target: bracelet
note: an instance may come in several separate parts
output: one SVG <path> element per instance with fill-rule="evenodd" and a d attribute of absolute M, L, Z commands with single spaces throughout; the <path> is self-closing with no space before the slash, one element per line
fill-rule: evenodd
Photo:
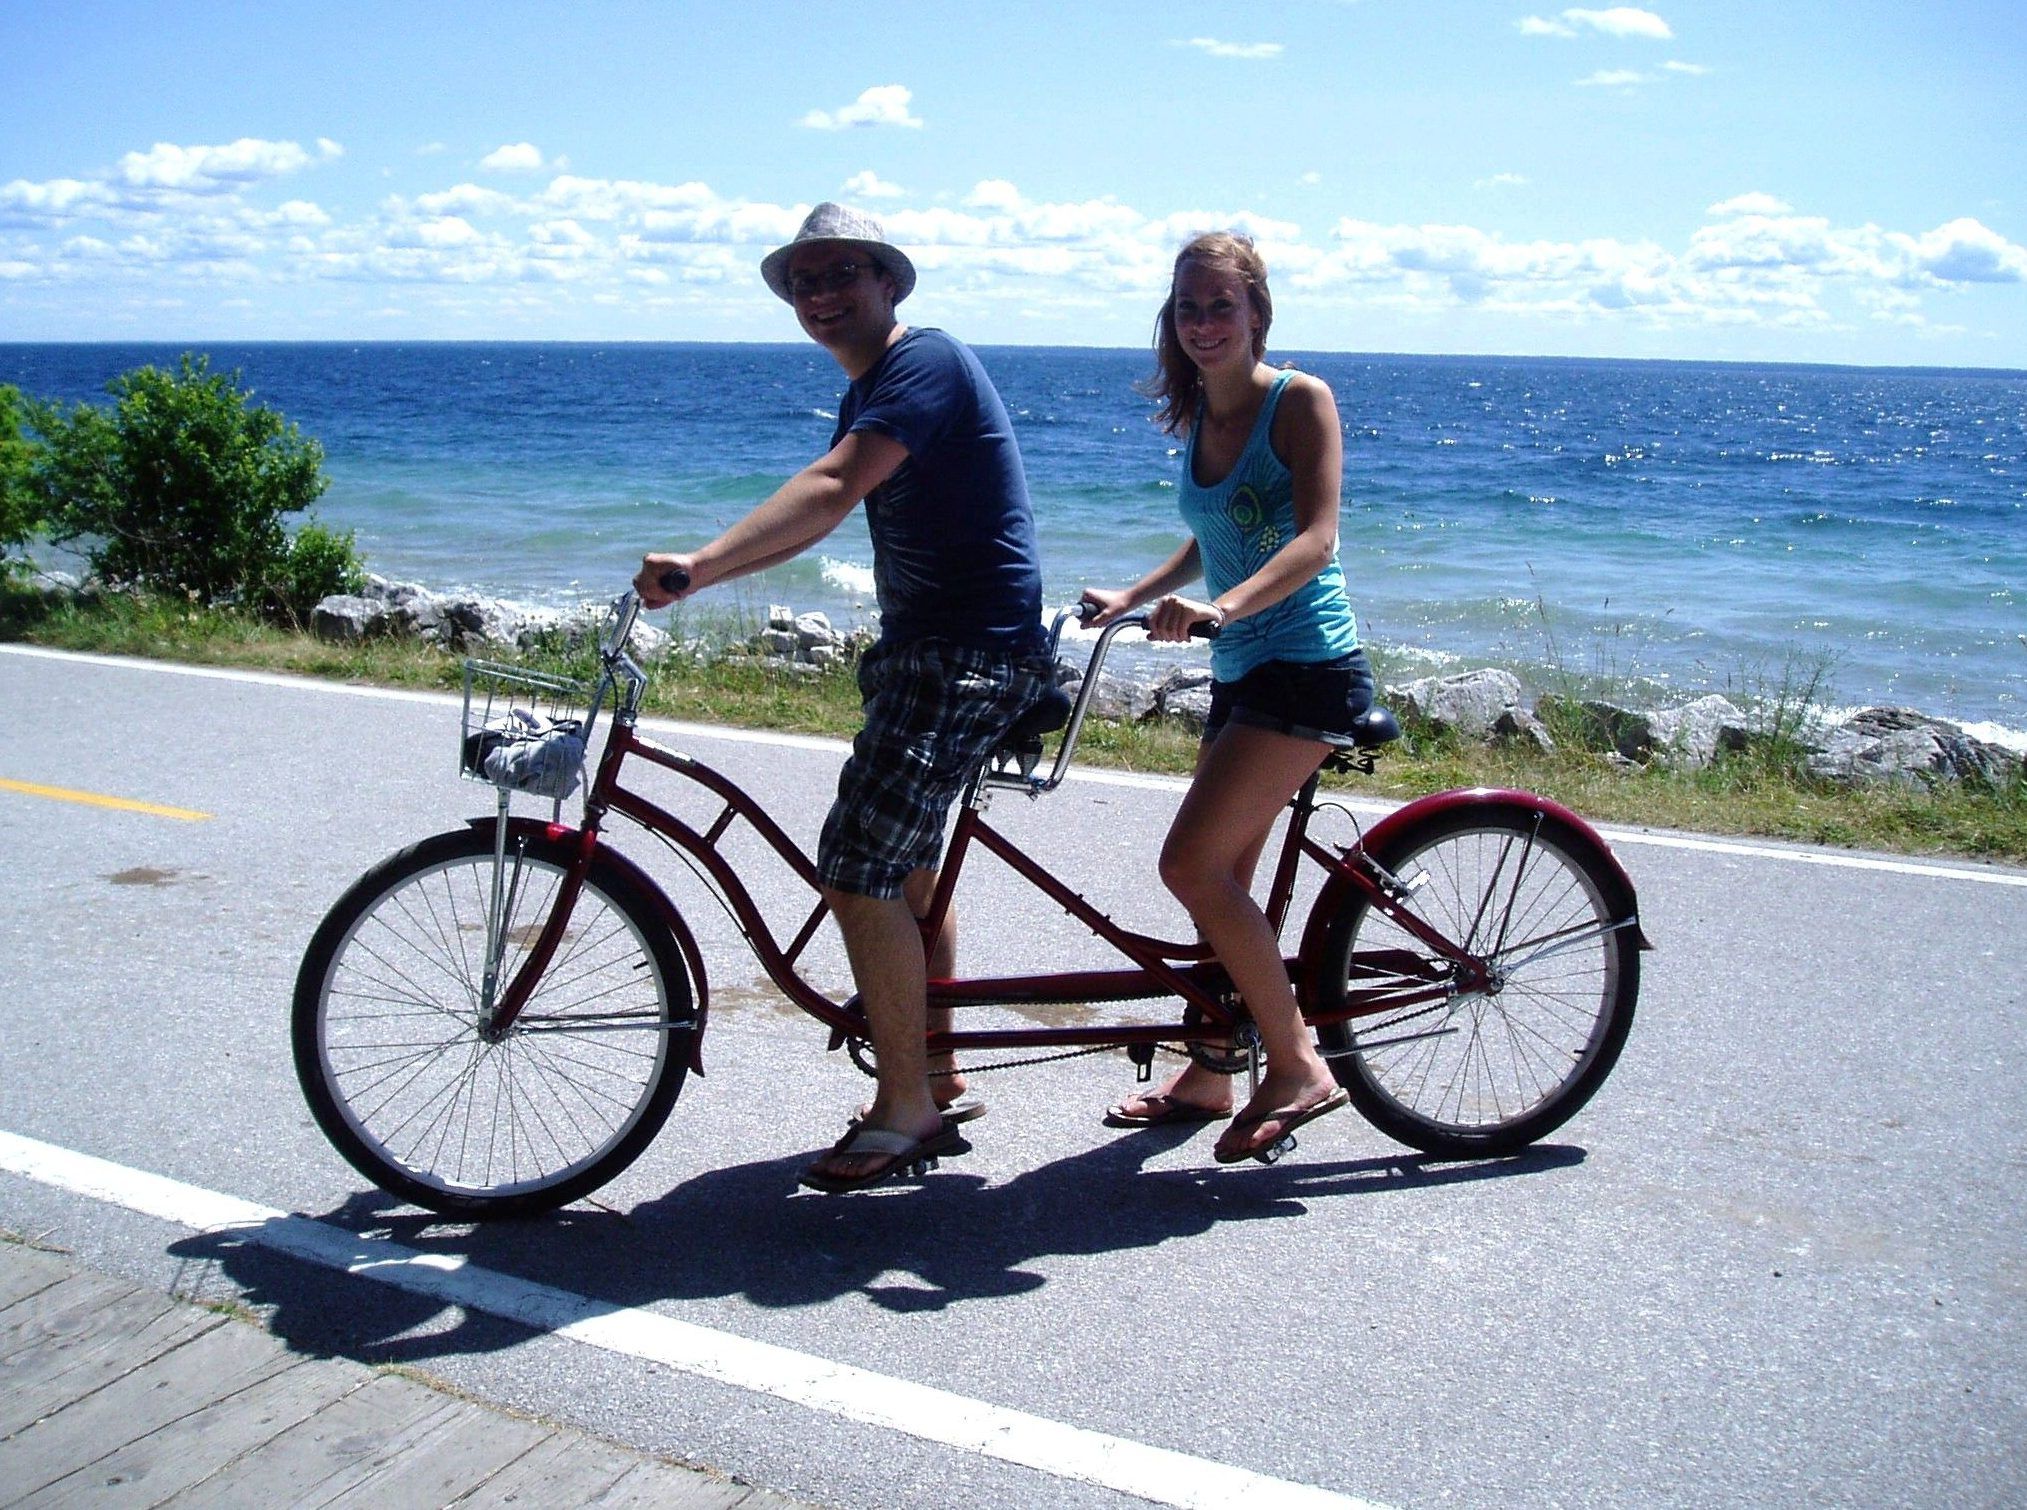
<path fill-rule="evenodd" d="M 1216 616 L 1215 627 L 1221 630 L 1227 623 L 1229 616 L 1226 610 L 1220 605 L 1212 601 L 1208 606 Z"/>

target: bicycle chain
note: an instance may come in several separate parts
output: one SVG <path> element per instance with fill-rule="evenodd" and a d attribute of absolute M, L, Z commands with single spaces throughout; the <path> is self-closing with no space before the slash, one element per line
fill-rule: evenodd
<path fill-rule="evenodd" d="M 1096 1045 L 1094 1046 L 1016 1060 L 972 1064 L 928 1071 L 930 1078 L 943 1078 L 1027 1067 L 1116 1051 L 1119 1045 Z M 869 1040 L 853 1037 L 846 1040 L 846 1050 L 854 1065 L 869 1078 L 878 1078 L 869 1051 Z M 1189 1057 L 1187 1051 L 1164 1044 L 1156 1044 L 1156 1052 L 1178 1057 Z"/>

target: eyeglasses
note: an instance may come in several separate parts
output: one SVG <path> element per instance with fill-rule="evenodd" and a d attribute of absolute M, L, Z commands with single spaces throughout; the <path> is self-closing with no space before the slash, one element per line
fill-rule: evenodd
<path fill-rule="evenodd" d="M 802 299 L 821 293 L 837 293 L 848 289 L 871 264 L 851 261 L 845 261 L 818 272 L 798 272 L 790 275 L 787 284 L 792 299 Z"/>

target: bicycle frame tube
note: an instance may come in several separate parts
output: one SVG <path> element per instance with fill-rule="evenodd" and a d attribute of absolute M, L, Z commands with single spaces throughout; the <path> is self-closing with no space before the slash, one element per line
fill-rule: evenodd
<path fill-rule="evenodd" d="M 709 879 L 767 975 L 792 1003 L 843 1036 L 864 1036 L 866 1021 L 853 1000 L 835 1002 L 804 979 L 798 962 L 830 911 L 812 860 L 744 789 L 710 766 L 638 735 L 632 697 L 615 711 L 578 831 L 549 826 L 552 838 L 577 840 L 577 853 L 539 936 L 499 999 L 490 1031 L 503 1034 L 521 1011 L 558 947 L 587 873 L 600 852 L 620 864 L 620 856 L 598 845 L 599 826 L 608 810 L 623 814 L 689 857 Z M 1312 778 L 1294 798 L 1264 909 L 1277 935 L 1285 923 L 1302 859 L 1312 859 L 1327 872 L 1297 953 L 1286 962 L 1306 1019 L 1316 1024 L 1440 998 L 1482 984 L 1487 964 L 1421 920 L 1369 857 L 1405 829 L 1456 808 L 1478 804 L 1519 804 L 1593 842 L 1632 895 L 1632 887 L 1609 850 L 1581 818 L 1556 804 L 1523 792 L 1480 790 L 1440 793 L 1398 809 L 1352 846 L 1329 848 L 1309 836 L 1317 782 Z M 1121 926 L 1028 855 L 983 817 L 985 787 L 1010 784 L 1035 796 L 1061 782 L 1064 759 L 1059 751 L 1058 769 L 1046 783 L 976 777 L 959 811 L 934 895 L 920 924 L 926 950 L 949 915 L 965 861 L 974 844 L 981 846 L 1131 962 L 1133 968 L 930 980 L 930 1005 L 1055 1004 L 1177 997 L 1196 1013 L 1194 1024 L 1104 1024 L 949 1032 L 931 1036 L 932 1049 L 1115 1045 L 1227 1036 L 1235 1021 L 1228 977 L 1205 944 L 1160 939 Z M 1432 965 L 1401 979 L 1346 1008 L 1320 1015 L 1317 963 L 1332 918 L 1354 903 L 1381 910 L 1449 968 Z M 791 940 L 779 941 L 718 842 L 733 823 L 744 820 L 815 894 L 814 906 Z M 724 805 L 702 832 L 619 781 L 624 761 L 635 756 L 697 784 Z M 642 871 L 626 867 L 669 917 L 697 976 L 700 1014 L 706 1003 L 701 959 L 678 913 Z M 1636 916 L 1618 925 L 1638 928 Z"/>
<path fill-rule="evenodd" d="M 1235 1019 L 1224 999 L 1229 981 L 1203 944 L 1160 939 L 1119 926 L 990 825 L 973 805 L 961 807 L 928 914 L 921 922 L 926 945 L 946 917 L 971 845 L 981 845 L 1136 965 L 1133 969 L 930 981 L 931 1005 L 1038 1004 L 1176 997 L 1198 1010 L 1197 1026 L 1109 1024 L 954 1032 L 933 1038 L 937 1047 L 968 1048 L 1066 1046 L 1171 1041 L 1180 1036 L 1223 1037 Z M 779 941 L 718 842 L 733 822 L 744 820 L 815 893 L 821 885 L 811 860 L 743 788 L 708 765 L 640 736 L 630 718 L 614 719 L 586 807 L 585 835 L 594 845 L 598 818 L 608 810 L 622 814 L 689 855 L 710 878 L 764 971 L 792 1003 L 839 1033 L 862 1036 L 865 1020 L 853 1007 L 832 1000 L 803 979 L 797 962 L 829 911 L 821 896 L 792 941 Z M 703 832 L 619 781 L 621 766 L 634 756 L 698 784 L 724 805 Z M 1307 849 L 1307 807 L 1298 804 L 1283 842 L 1268 914 L 1278 923 L 1285 914 L 1301 852 Z M 567 917 L 553 917 L 502 1001 L 498 1018 L 502 1029 L 529 996 L 550 932 L 560 938 Z M 592 849 L 586 848 L 581 865 L 588 870 Z M 556 910 L 576 897 L 574 885 Z"/>

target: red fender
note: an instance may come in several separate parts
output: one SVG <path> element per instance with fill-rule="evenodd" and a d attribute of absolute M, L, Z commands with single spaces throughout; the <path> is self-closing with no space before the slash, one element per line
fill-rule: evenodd
<path fill-rule="evenodd" d="M 1516 789 L 1469 788 L 1440 792 L 1419 798 L 1394 811 L 1363 832 L 1362 849 L 1377 854 L 1398 835 L 1424 821 L 1461 809 L 1505 808 L 1549 818 L 1573 831 L 1608 868 L 1622 889 L 1635 918 L 1634 930 L 1639 949 L 1650 950 L 1654 947 L 1637 923 L 1637 896 L 1633 882 L 1603 838 L 1587 820 L 1556 801 Z M 1315 1000 L 1312 976 L 1328 928 L 1355 885 L 1341 869 L 1328 877 L 1308 915 L 1298 955 L 1302 998 L 1306 1004 Z"/>
<path fill-rule="evenodd" d="M 701 952 L 686 922 L 657 883 L 640 866 L 611 847 L 600 845 L 597 836 L 567 825 L 523 817 L 509 819 L 509 838 L 522 833 L 537 835 L 556 842 L 589 847 L 596 850 L 600 859 L 632 880 L 674 938 L 695 987 L 696 1028 L 690 1035 L 690 1068 L 701 1077 L 704 1073 L 700 1052 L 708 1015 L 708 980 Z M 498 820 L 488 817 L 467 819 L 472 828 L 490 832 Z"/>

